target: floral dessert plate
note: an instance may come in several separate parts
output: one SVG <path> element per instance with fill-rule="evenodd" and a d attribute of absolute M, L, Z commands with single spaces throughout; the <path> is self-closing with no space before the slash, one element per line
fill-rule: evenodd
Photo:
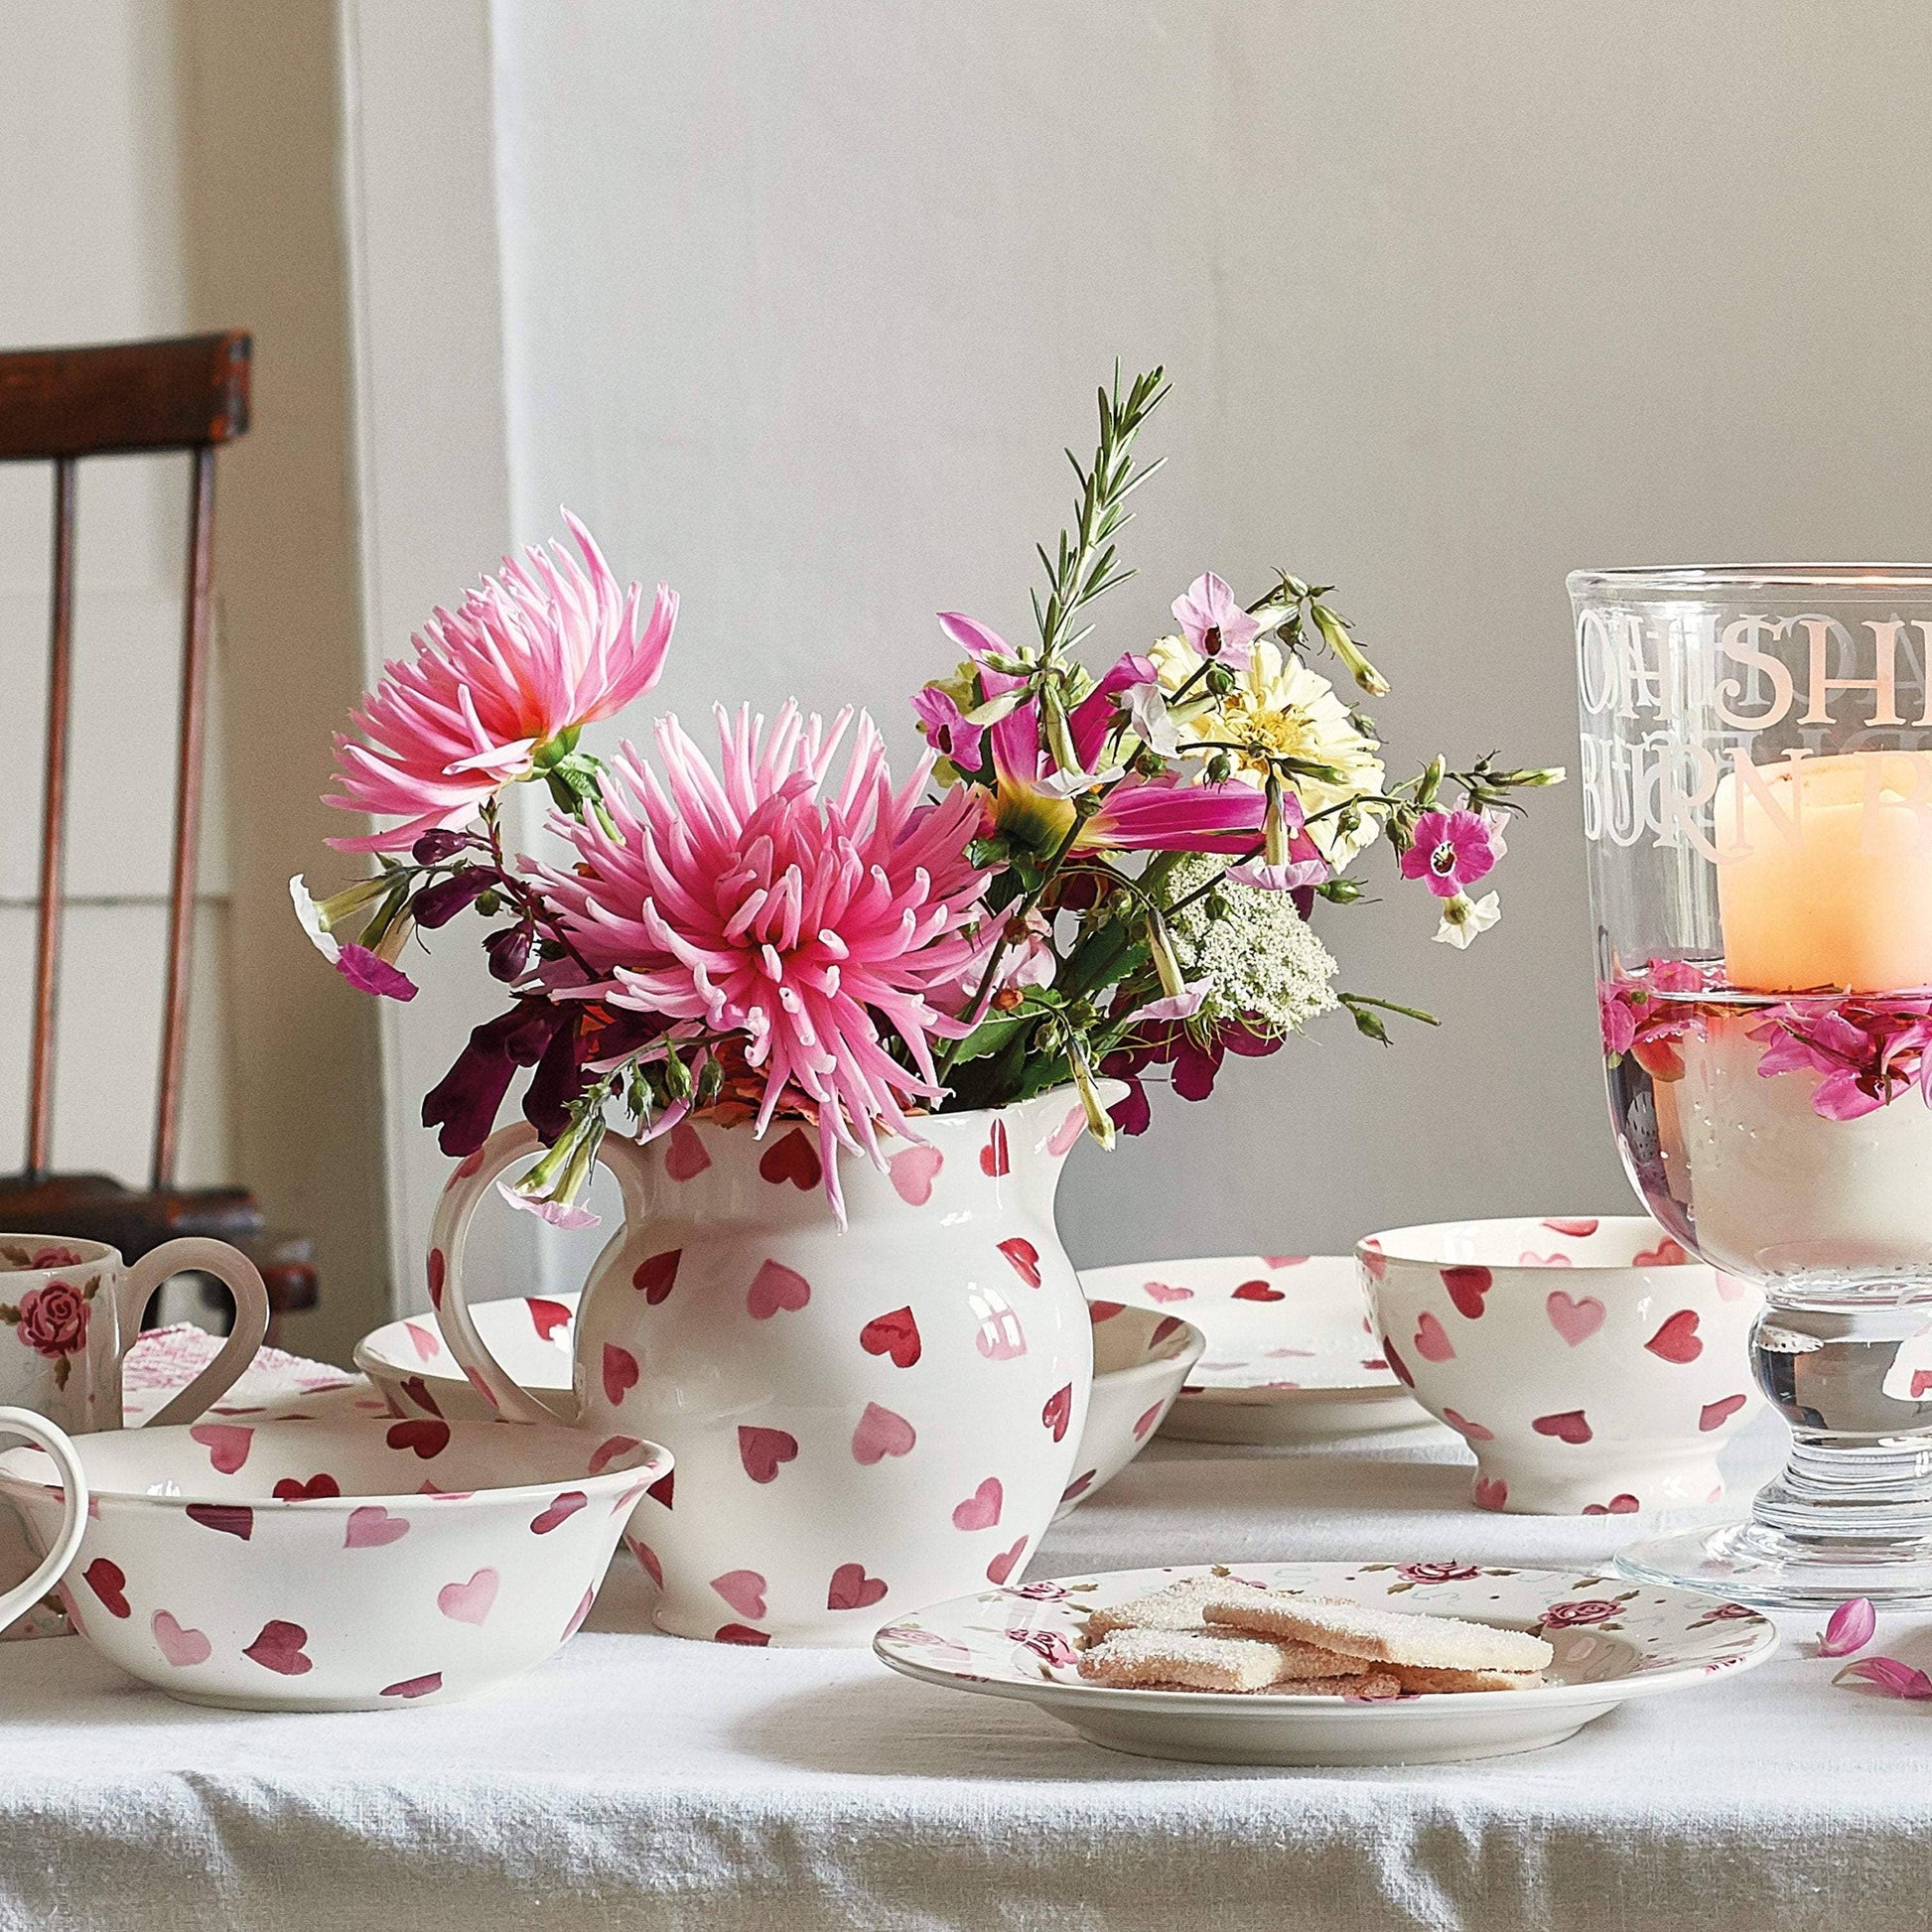
<path fill-rule="evenodd" d="M 1081 1284 L 1095 1309 L 1120 1304 L 1182 1316 L 1206 1336 L 1206 1347 L 1160 1432 L 1167 1437 L 1234 1444 L 1278 1444 L 1307 1442 L 1425 1424 L 1432 1420 L 1391 1371 L 1376 1341 L 1351 1256 L 1220 1256 L 1083 1270 Z"/>
<path fill-rule="evenodd" d="M 1456 1616 L 1541 1635 L 1557 1653 L 1540 1687 L 1519 1690 L 1357 1699 L 1265 1692 L 1232 1694 L 1103 1687 L 1081 1680 L 1077 1666 L 1087 1612 L 1210 1573 L 1209 1565 L 1107 1573 L 988 1590 L 932 1606 L 881 1628 L 873 1646 L 883 1662 L 905 1675 L 969 1693 L 1027 1700 L 1101 1746 L 1136 1754 L 1209 1763 L 1359 1766 L 1449 1761 L 1527 1751 L 1561 1741 L 1623 1702 L 1687 1689 L 1763 1663 L 1778 1645 L 1775 1626 L 1755 1610 L 1687 1590 L 1631 1584 L 1600 1572 L 1492 1568 L 1444 1563 L 1390 1564 L 1281 1563 L 1210 1567 L 1211 1573 L 1270 1587 L 1404 1611 Z"/>

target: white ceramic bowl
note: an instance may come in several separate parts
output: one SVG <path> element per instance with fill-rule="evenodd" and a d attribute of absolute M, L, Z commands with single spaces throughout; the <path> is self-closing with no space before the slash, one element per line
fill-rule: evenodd
<path fill-rule="evenodd" d="M 1160 1427 L 1205 1345 L 1198 1328 L 1169 1312 L 1104 1303 L 1094 1309 L 1094 1382 L 1073 1475 L 1055 1516 L 1063 1515 L 1103 1487 L 1129 1463 Z M 492 1413 L 483 1397 L 464 1379 L 432 1313 L 389 1323 L 361 1338 L 353 1359 L 398 1416 L 485 1419 Z M 552 1298 L 511 1299 L 478 1305 L 471 1311 L 483 1340 L 513 1379 L 541 1400 L 568 1392 L 572 1385 L 575 1312 L 579 1298 L 570 1294 Z"/>
<path fill-rule="evenodd" d="M 1387 1361 L 1429 1411 L 1462 1435 L 1478 1460 L 1472 1498 L 1479 1507 L 1536 1514 L 1619 1514 L 1722 1500 L 1718 1450 L 1759 1403 L 1746 1342 L 1761 1302 L 1757 1290 L 1696 1261 L 1645 1216 L 1463 1221 L 1391 1230 L 1364 1239 L 1356 1252 Z"/>
<path fill-rule="evenodd" d="M 377 1710 L 471 1695 L 537 1664 L 561 1646 L 586 1614 L 633 1505 L 671 1466 L 656 1445 L 507 1424 L 338 1417 L 326 1421 L 218 1422 L 84 1435 L 75 1444 L 93 1498 L 81 1547 L 61 1588 L 71 1622 L 108 1660 L 179 1699 L 247 1709 Z M 18 1449 L 0 1456 L 0 1494 L 19 1508 L 38 1547 L 58 1536 L 62 1505 L 43 1451 Z"/>

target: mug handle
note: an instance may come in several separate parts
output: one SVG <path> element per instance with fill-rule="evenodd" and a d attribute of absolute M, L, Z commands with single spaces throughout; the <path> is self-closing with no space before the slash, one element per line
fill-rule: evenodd
<path fill-rule="evenodd" d="M 162 1282 L 176 1274 L 191 1271 L 211 1275 L 229 1289 L 236 1314 L 231 1331 L 210 1363 L 149 1420 L 154 1427 L 192 1422 L 229 1390 L 251 1364 L 265 1337 L 270 1314 L 266 1288 L 253 1262 L 230 1244 L 204 1237 L 185 1237 L 159 1245 L 125 1270 L 116 1295 L 120 1331 L 131 1343 L 149 1299 Z"/>
<path fill-rule="evenodd" d="M 6 1626 L 46 1595 L 64 1576 L 80 1545 L 86 1529 L 89 1493 L 85 1474 L 70 1439 L 59 1427 L 33 1411 L 0 1406 L 0 1433 L 26 1437 L 53 1459 L 60 1476 L 64 1495 L 64 1514 L 60 1533 L 45 1559 L 29 1578 L 15 1587 L 0 1594 L 0 1629 Z"/>
<path fill-rule="evenodd" d="M 462 1271 L 471 1218 L 496 1178 L 508 1168 L 541 1152 L 542 1142 L 527 1122 L 518 1121 L 500 1129 L 456 1169 L 441 1197 L 432 1222 L 428 1268 L 429 1293 L 446 1342 L 473 1386 L 504 1419 L 525 1424 L 580 1426 L 584 1418 L 581 1388 L 573 1390 L 566 1405 L 554 1391 L 551 1404 L 540 1401 L 509 1377 L 484 1344 L 471 1314 Z M 620 1136 L 606 1135 L 597 1160 L 618 1177 L 629 1205 L 637 1175 L 621 1165 L 623 1149 L 635 1153 L 635 1144 Z"/>

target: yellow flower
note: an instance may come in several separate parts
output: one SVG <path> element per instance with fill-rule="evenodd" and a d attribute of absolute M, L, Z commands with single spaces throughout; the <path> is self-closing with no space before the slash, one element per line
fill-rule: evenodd
<path fill-rule="evenodd" d="M 1385 775 L 1377 741 L 1360 730 L 1328 681 L 1270 638 L 1255 642 L 1250 661 L 1231 692 L 1219 699 L 1189 697 L 1173 714 L 1184 751 L 1192 743 L 1230 747 L 1237 778 L 1259 787 L 1267 782 L 1270 756 L 1291 755 L 1329 765 L 1342 773 L 1341 782 L 1296 773 L 1286 779 L 1310 819 L 1309 832 L 1325 859 L 1339 871 L 1378 834 L 1379 818 L 1364 810 L 1353 830 L 1343 831 L 1339 815 L 1316 817 L 1329 808 L 1381 790 Z M 1182 637 L 1160 638 L 1149 650 L 1165 692 L 1177 692 L 1200 667 L 1203 661 Z"/>

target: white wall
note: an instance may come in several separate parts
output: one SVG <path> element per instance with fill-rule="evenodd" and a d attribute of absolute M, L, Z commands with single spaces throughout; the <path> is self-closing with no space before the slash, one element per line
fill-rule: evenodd
<path fill-rule="evenodd" d="M 1575 742 L 1565 571 L 1580 564 L 1764 555 L 1912 556 L 1926 551 L 1921 444 L 1932 384 L 1915 295 L 1926 277 L 1932 164 L 1922 138 L 1932 15 L 1908 4 L 1525 6 L 1506 0 L 1327 7 L 1265 0 L 667 6 L 497 0 L 498 95 L 515 520 L 523 538 L 554 529 L 560 500 L 587 516 L 621 571 L 678 585 L 685 609 L 661 703 L 694 714 L 715 698 L 872 704 L 909 757 L 908 690 L 947 661 L 930 613 L 958 607 L 1024 632 L 1033 539 L 1051 536 L 1069 493 L 1059 446 L 1089 442 L 1092 383 L 1114 360 L 1167 363 L 1177 391 L 1148 440 L 1171 457 L 1128 539 L 1143 573 L 1104 613 L 1104 650 L 1146 639 L 1174 591 L 1204 565 L 1253 586 L 1277 563 L 1330 582 L 1398 688 L 1376 711 L 1397 753 L 1568 759 Z M 1066 1185 L 1061 1222 L 1079 1259 L 1335 1247 L 1375 1225 L 1464 1213 L 1623 1206 L 1599 1090 L 1575 790 L 1540 804 L 1500 875 L 1506 920 L 1467 957 L 1428 943 L 1431 917 L 1413 890 L 1323 921 L 1349 987 L 1432 1006 L 1449 1024 L 1380 1052 L 1335 1021 L 1275 1059 L 1233 1067 L 1213 1105 L 1165 1107 L 1148 1139 L 1084 1161 Z"/>

